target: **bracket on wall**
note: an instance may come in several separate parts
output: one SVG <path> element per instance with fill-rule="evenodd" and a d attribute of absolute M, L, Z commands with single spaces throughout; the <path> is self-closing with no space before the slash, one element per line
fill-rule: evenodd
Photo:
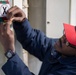
<path fill-rule="evenodd" d="M 24 9 L 29 7 L 28 2 L 28 0 L 22 0 L 22 4 L 23 8 Z"/>

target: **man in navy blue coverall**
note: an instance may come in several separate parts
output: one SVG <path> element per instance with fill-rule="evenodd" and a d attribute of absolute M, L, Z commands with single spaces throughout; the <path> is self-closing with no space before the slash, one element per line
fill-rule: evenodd
<path fill-rule="evenodd" d="M 10 8 L 7 13 L 8 21 L 7 20 L 6 24 L 1 24 L 0 27 L 0 41 L 2 44 L 4 48 L 5 54 L 5 55 L 7 58 L 8 59 L 6 63 L 2 66 L 2 70 L 4 71 L 5 75 L 35 75 L 31 72 L 30 72 L 28 68 L 19 57 L 15 51 L 14 40 L 14 33 L 10 28 L 11 22 L 13 22 L 13 27 L 15 31 L 18 41 L 22 44 L 22 47 L 28 51 L 28 52 L 36 57 L 41 61 L 42 61 L 42 65 L 40 71 L 38 75 L 76 75 L 76 39 L 75 26 L 67 25 L 69 24 L 64 24 L 64 32 L 65 32 L 63 36 L 59 39 L 54 39 L 46 37 L 46 35 L 42 32 L 39 30 L 33 29 L 30 25 L 29 21 L 26 18 L 25 14 L 21 9 L 16 6 L 15 6 L 11 8 Z"/>

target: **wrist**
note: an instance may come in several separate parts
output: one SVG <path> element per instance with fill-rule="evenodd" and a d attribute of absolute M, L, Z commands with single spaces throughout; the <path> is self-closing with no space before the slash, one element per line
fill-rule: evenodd
<path fill-rule="evenodd" d="M 15 47 L 13 46 L 8 47 L 10 48 L 7 47 L 4 49 L 5 53 L 10 50 L 15 53 Z"/>

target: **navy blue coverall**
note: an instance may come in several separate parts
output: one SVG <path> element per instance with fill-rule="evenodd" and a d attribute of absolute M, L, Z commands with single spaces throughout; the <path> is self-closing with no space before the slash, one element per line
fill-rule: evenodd
<path fill-rule="evenodd" d="M 62 58 L 61 55 L 62 54 L 60 54 L 54 49 L 54 45 L 57 39 L 53 39 L 46 37 L 44 33 L 38 30 L 34 29 L 30 26 L 30 24 L 26 18 L 25 21 L 21 23 L 15 22 L 14 23 L 14 27 L 18 41 L 22 44 L 23 48 L 27 50 L 28 52 L 36 57 L 41 61 L 42 61 L 42 65 L 40 71 L 38 75 L 76 75 L 76 57 L 70 57 Z M 28 68 L 19 57 L 16 53 L 15 56 L 14 56 L 10 59 L 2 66 L 2 70 L 4 71 L 5 75 L 33 75 L 29 70 Z"/>

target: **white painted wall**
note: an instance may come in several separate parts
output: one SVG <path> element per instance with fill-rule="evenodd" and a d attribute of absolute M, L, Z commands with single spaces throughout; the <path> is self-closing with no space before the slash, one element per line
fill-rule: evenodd
<path fill-rule="evenodd" d="M 1 70 L 2 64 L 3 66 L 6 61 L 6 57 L 4 55 L 4 51 L 2 45 L 0 43 L 0 75 L 5 75 L 2 70 L 2 68 Z"/>
<path fill-rule="evenodd" d="M 15 5 L 21 8 L 22 10 L 22 0 L 12 0 L 13 3 L 12 3 L 14 7 Z"/>
<path fill-rule="evenodd" d="M 74 25 L 75 27 L 76 25 L 76 0 L 71 0 L 71 11 L 70 20 L 70 24 Z"/>
<path fill-rule="evenodd" d="M 70 9 L 70 0 L 46 0 L 46 33 L 48 37 L 51 37 L 56 38 L 57 36 L 57 38 L 62 36 L 63 32 L 63 23 L 69 23 L 70 15 L 70 11 L 69 13 Z"/>

